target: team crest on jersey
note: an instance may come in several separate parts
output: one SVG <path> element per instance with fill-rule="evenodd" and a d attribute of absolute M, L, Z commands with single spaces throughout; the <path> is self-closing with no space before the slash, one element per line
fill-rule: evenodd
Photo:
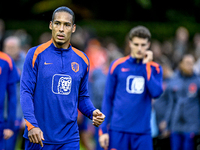
<path fill-rule="evenodd" d="M 71 91 L 72 81 L 72 80 L 71 76 L 67 75 L 59 74 L 55 74 L 52 79 L 52 91 L 54 94 L 69 95 Z"/>
<path fill-rule="evenodd" d="M 126 91 L 131 94 L 139 94 L 143 93 L 144 89 L 145 81 L 144 77 L 140 76 L 135 76 L 131 75 L 127 77 L 126 84 Z"/>
<path fill-rule="evenodd" d="M 194 93 L 197 92 L 197 85 L 194 83 L 192 83 L 190 84 L 188 89 L 190 93 Z"/>
<path fill-rule="evenodd" d="M 79 64 L 75 62 L 72 62 L 71 65 L 71 67 L 74 72 L 78 72 L 79 70 Z"/>
<path fill-rule="evenodd" d="M 196 84 L 195 83 L 191 83 L 188 88 L 189 93 L 188 94 L 189 97 L 193 97 L 196 96 L 197 92 L 198 89 Z"/>

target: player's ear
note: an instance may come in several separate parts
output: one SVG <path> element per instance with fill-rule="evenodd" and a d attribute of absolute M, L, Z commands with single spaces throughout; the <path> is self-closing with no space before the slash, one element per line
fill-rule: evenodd
<path fill-rule="evenodd" d="M 128 42 L 129 43 L 129 47 L 132 48 L 133 43 L 132 42 L 130 39 Z"/>
<path fill-rule="evenodd" d="M 72 31 L 73 34 L 76 30 L 76 24 L 73 24 Z"/>
<path fill-rule="evenodd" d="M 151 42 L 149 40 L 148 45 L 148 49 L 150 49 Z"/>
<path fill-rule="evenodd" d="M 49 28 L 51 31 L 52 29 L 52 21 L 50 21 Z"/>

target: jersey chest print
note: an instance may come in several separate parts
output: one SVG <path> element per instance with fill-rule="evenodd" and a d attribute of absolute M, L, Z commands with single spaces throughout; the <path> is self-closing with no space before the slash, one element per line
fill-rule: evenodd
<path fill-rule="evenodd" d="M 72 81 L 72 80 L 71 76 L 62 74 L 55 74 L 52 78 L 52 91 L 54 94 L 69 95 L 71 91 Z"/>
<path fill-rule="evenodd" d="M 129 75 L 126 80 L 126 91 L 131 94 L 139 94 L 143 93 L 144 89 L 145 81 L 144 77 L 140 76 Z"/>
<path fill-rule="evenodd" d="M 70 75 L 60 74 L 54 74 L 52 78 L 52 91 L 54 94 L 69 95 L 71 91 L 72 81 L 72 77 Z M 79 64 L 76 62 L 72 62 L 71 64 L 71 68 L 76 74 L 79 70 Z"/>

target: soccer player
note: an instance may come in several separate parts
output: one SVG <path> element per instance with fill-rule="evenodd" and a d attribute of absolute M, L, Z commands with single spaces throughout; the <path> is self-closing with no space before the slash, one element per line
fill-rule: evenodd
<path fill-rule="evenodd" d="M 171 133 L 170 138 L 171 146 L 171 150 L 193 150 L 195 149 L 194 140 L 194 136 L 199 133 L 200 126 L 200 116 L 199 112 L 200 108 L 199 104 L 200 98 L 200 80 L 199 76 L 195 74 L 193 70 L 195 61 L 194 56 L 190 54 L 184 54 L 181 59 L 181 60 L 179 64 L 179 68 L 169 83 L 165 93 L 165 97 L 168 102 L 166 115 L 164 119 L 166 122 L 167 126 L 166 130 L 170 130 Z"/>
<path fill-rule="evenodd" d="M 153 57 L 153 53 L 149 49 L 151 36 L 150 32 L 146 27 L 142 26 L 137 26 L 132 29 L 129 34 L 129 45 L 132 53 L 128 56 L 118 59 L 111 64 L 108 75 L 106 86 L 105 93 L 102 106 L 102 112 L 107 116 L 99 131 L 100 136 L 99 140 L 100 144 L 104 149 L 119 150 L 153 150 L 150 124 L 151 106 L 151 102 L 152 98 L 158 98 L 162 93 L 162 69 L 160 65 L 152 61 Z M 110 123 L 109 128 L 108 132 L 108 124 Z"/>
<path fill-rule="evenodd" d="M 36 149 L 53 150 L 57 149 L 70 150 L 79 150 L 79 134 L 77 120 L 78 113 L 77 108 L 85 115 L 91 119 L 93 119 L 93 124 L 98 127 L 104 120 L 105 116 L 97 109 L 93 105 L 90 100 L 88 93 L 88 85 L 89 61 L 86 55 L 82 52 L 71 46 L 70 42 L 71 34 L 75 32 L 76 26 L 74 22 L 75 17 L 73 11 L 67 7 L 59 7 L 54 12 L 49 27 L 52 31 L 52 39 L 48 42 L 30 49 L 28 53 L 25 61 L 21 79 L 21 104 L 26 124 L 24 136 L 26 138 L 25 145 L 25 149 Z"/>
<path fill-rule="evenodd" d="M 13 130 L 14 131 L 16 115 L 16 106 L 17 102 L 16 87 L 17 82 L 19 82 L 19 76 L 15 65 L 13 60 L 6 53 L 0 52 L 0 104 L 1 102 L 0 109 L 0 150 L 4 149 L 3 148 L 3 139 L 8 139 L 14 134 Z M 7 103 L 8 110 L 7 125 L 5 130 L 4 127 L 4 105 L 5 95 L 7 91 L 8 99 L 8 105 Z"/>
<path fill-rule="evenodd" d="M 13 36 L 8 36 L 4 41 L 3 47 L 3 51 L 10 56 L 13 60 L 17 68 L 19 75 L 20 77 L 22 72 L 23 66 L 25 59 L 25 54 L 21 49 L 21 41 L 19 37 Z M 23 114 L 22 111 L 20 103 L 20 83 L 18 82 L 16 86 L 17 90 L 17 102 L 16 107 L 17 105 L 16 112 L 16 117 L 14 131 L 14 135 L 3 143 L 6 143 L 4 144 L 5 148 L 3 149 L 10 150 L 14 150 L 15 148 L 16 143 L 19 132 L 21 128 L 22 124 L 24 124 Z"/>

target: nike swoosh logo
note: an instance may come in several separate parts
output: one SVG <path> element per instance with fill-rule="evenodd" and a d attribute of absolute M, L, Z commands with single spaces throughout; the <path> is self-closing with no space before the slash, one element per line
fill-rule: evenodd
<path fill-rule="evenodd" d="M 54 63 L 48 63 L 44 62 L 44 65 L 49 65 Z"/>
<path fill-rule="evenodd" d="M 127 72 L 131 70 L 128 68 L 121 68 L 122 73 L 123 72 Z"/>

